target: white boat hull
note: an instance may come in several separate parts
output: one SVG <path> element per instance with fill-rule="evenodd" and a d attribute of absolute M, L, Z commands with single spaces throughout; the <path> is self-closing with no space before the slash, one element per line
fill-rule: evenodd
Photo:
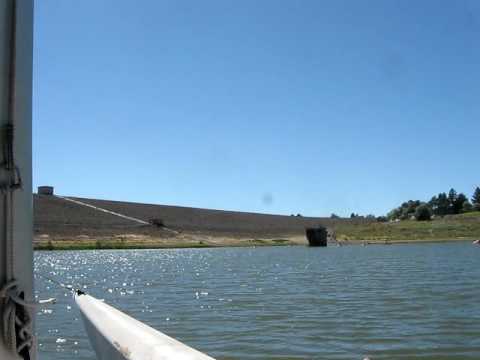
<path fill-rule="evenodd" d="M 74 296 L 81 313 L 90 342 L 96 353 L 98 360 L 175 360 L 212 360 L 214 359 L 156 330 L 91 296 L 82 294 Z"/>

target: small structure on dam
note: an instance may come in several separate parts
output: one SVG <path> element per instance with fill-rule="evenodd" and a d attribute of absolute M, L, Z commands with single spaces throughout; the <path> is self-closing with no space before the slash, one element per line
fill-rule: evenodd
<path fill-rule="evenodd" d="M 54 194 L 54 187 L 52 186 L 39 186 L 38 189 L 37 193 L 40 195 L 44 195 L 53 196 Z"/>
<path fill-rule="evenodd" d="M 309 245 L 309 246 L 320 247 L 326 247 L 328 242 L 328 237 L 329 233 L 327 228 L 323 226 L 319 226 L 315 228 L 306 228 L 306 235 Z"/>

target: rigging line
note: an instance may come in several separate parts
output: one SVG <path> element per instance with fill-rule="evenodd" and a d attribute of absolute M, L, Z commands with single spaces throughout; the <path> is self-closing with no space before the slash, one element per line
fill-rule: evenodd
<path fill-rule="evenodd" d="M 9 89 L 8 94 L 8 110 L 7 123 L 5 129 L 5 144 L 4 155 L 5 167 L 8 173 L 8 189 L 5 198 L 6 216 L 7 214 L 6 225 L 6 253 L 7 257 L 6 262 L 6 273 L 8 281 L 13 280 L 14 276 L 14 266 L 13 231 L 12 226 L 14 222 L 13 217 L 13 192 L 11 188 L 13 175 L 12 177 L 11 173 L 15 167 L 13 151 L 14 151 L 14 128 L 16 113 L 15 114 L 16 94 L 16 34 L 17 12 L 17 5 L 16 0 L 12 0 L 11 5 L 10 50 L 8 82 Z"/>
<path fill-rule="evenodd" d="M 67 290 L 73 291 L 74 289 L 72 285 L 67 284 L 67 285 L 61 282 L 46 275 L 39 273 L 34 274 L 37 275 L 59 286 L 62 288 L 69 289 Z"/>
<path fill-rule="evenodd" d="M 41 273 L 37 273 L 34 275 L 37 275 L 57 285 L 62 288 L 72 292 L 74 294 L 80 295 L 81 294 L 85 294 L 85 292 L 81 290 L 79 289 L 81 288 L 76 288 L 69 284 L 65 284 L 53 278 L 48 276 Z"/>

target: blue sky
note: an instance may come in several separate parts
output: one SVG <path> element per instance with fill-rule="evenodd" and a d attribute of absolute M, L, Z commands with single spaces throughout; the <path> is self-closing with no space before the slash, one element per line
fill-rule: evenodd
<path fill-rule="evenodd" d="M 55 185 L 57 193 L 86 197 L 283 214 L 298 213 L 314 216 L 384 213 L 408 199 L 425 199 L 452 186 L 470 196 L 475 186 L 480 186 L 479 146 L 480 117 L 480 1 L 316 1 L 226 1 L 41 0 L 36 2 L 35 17 L 33 142 L 34 185 Z"/>

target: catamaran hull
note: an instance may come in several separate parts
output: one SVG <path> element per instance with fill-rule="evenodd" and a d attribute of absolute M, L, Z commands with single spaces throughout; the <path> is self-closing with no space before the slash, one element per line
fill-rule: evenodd
<path fill-rule="evenodd" d="M 205 360 L 214 360 L 214 359 L 156 330 L 91 296 L 83 295 L 75 295 L 75 300 L 80 310 L 90 342 L 96 353 L 98 360 Z"/>

